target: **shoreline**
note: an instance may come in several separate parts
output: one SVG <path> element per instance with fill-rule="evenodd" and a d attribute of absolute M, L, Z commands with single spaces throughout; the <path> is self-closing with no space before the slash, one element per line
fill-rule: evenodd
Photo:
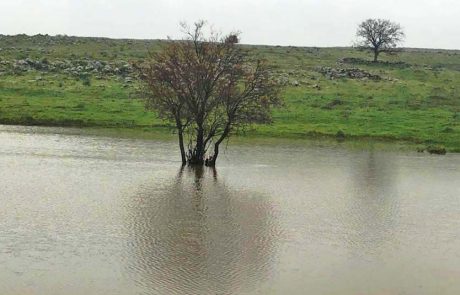
<path fill-rule="evenodd" d="M 235 135 L 230 138 L 229 144 L 244 144 L 279 145 L 290 143 L 311 144 L 330 147 L 337 147 L 339 146 L 354 149 L 361 149 L 366 150 L 375 148 L 379 150 L 402 151 L 416 152 L 422 147 L 427 147 L 428 145 L 408 140 L 381 137 L 363 136 L 347 136 L 343 139 L 339 139 L 333 135 L 315 132 L 283 134 L 276 136 L 272 136 L 254 130 L 250 130 L 244 134 Z M 5 131 L 3 126 L 9 129 L 36 128 L 42 128 L 43 133 L 60 133 L 74 135 L 112 137 L 116 137 L 128 139 L 161 140 L 176 141 L 175 129 L 168 127 L 129 127 L 87 126 L 40 124 L 11 124 L 0 121 L 0 132 Z M 460 148 L 450 147 L 446 147 L 448 153 L 460 154 Z"/>

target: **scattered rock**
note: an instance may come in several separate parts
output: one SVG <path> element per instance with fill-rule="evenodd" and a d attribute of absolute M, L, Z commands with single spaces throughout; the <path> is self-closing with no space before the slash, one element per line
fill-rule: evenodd
<path fill-rule="evenodd" d="M 426 151 L 431 154 L 444 155 L 447 153 L 445 147 L 436 145 L 431 145 L 426 148 Z"/>
<path fill-rule="evenodd" d="M 343 105 L 346 103 L 340 98 L 336 98 L 334 99 L 326 104 L 326 105 L 321 108 L 325 109 L 333 109 L 337 106 Z"/>
<path fill-rule="evenodd" d="M 401 61 L 397 62 L 381 61 L 373 62 L 375 61 L 361 59 L 361 58 L 346 57 L 341 59 L 338 62 L 342 64 L 364 65 L 374 65 L 385 66 L 402 68 L 406 68 L 412 66 L 409 64 Z"/>
<path fill-rule="evenodd" d="M 355 68 L 348 68 L 350 69 L 342 68 L 321 67 L 319 68 L 318 69 L 318 73 L 319 72 L 326 76 L 329 80 L 344 78 L 357 79 L 361 79 L 363 80 L 368 79 L 376 81 L 383 79 L 378 75 L 373 74 L 361 69 Z"/>
<path fill-rule="evenodd" d="M 11 74 L 34 71 L 42 73 L 48 73 L 52 72 L 56 73 L 61 72 L 78 77 L 83 74 L 86 75 L 89 73 L 96 75 L 113 76 L 118 76 L 127 77 L 134 73 L 134 68 L 129 63 L 122 61 L 107 63 L 103 61 L 87 59 L 75 60 L 64 59 L 50 60 L 44 58 L 41 60 L 36 60 L 29 58 L 21 59 L 10 61 L 4 60 L 0 61 L 0 69 Z"/>

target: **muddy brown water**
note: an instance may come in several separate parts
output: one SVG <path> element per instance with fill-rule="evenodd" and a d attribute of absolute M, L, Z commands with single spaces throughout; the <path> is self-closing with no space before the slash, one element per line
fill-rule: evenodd
<path fill-rule="evenodd" d="M 47 295 L 140 294 L 460 294 L 460 156 L 453 154 L 442 157 L 401 151 L 361 150 L 289 142 L 270 145 L 247 144 L 231 146 L 222 156 L 217 169 L 180 169 L 175 142 L 115 138 L 74 134 L 63 129 L 0 126 L 0 295 L 33 294 Z"/>

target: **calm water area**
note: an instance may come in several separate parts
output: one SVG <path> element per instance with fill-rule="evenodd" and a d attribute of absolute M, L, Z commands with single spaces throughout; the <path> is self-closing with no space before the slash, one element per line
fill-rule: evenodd
<path fill-rule="evenodd" d="M 299 142 L 230 145 L 220 159 L 216 169 L 181 169 L 176 141 L 120 138 L 86 135 L 55 128 L 0 126 L 0 295 L 200 294 L 460 294 L 460 155 L 434 156 L 407 151 L 351 148 Z"/>

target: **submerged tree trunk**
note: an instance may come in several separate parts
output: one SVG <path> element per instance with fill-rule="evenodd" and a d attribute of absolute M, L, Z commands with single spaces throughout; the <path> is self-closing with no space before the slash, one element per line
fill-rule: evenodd
<path fill-rule="evenodd" d="M 189 150 L 188 161 L 189 165 L 203 165 L 205 162 L 205 156 L 204 135 L 204 131 L 202 127 L 198 127 L 197 130 L 195 147 L 191 150 Z"/>
<path fill-rule="evenodd" d="M 179 141 L 180 151 L 181 155 L 182 165 L 185 165 L 187 162 L 185 149 L 184 144 L 183 136 L 183 132 L 181 129 L 178 133 Z"/>
<path fill-rule="evenodd" d="M 219 155 L 219 147 L 222 142 L 227 138 L 230 132 L 230 127 L 231 123 L 228 123 L 223 133 L 217 141 L 215 142 L 214 147 L 214 153 L 210 158 L 206 160 L 206 166 L 214 167 L 216 163 L 217 159 Z"/>
<path fill-rule="evenodd" d="M 184 140 L 183 135 L 184 127 L 180 119 L 176 117 L 176 126 L 178 133 L 179 144 L 180 150 L 181 155 L 182 165 L 185 165 L 187 161 L 186 156 L 186 154 L 184 144 Z"/>

